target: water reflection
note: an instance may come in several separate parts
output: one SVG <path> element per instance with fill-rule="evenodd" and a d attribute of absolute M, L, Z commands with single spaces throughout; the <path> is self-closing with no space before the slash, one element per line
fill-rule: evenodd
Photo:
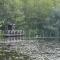
<path fill-rule="evenodd" d="M 33 41 L 32 39 L 32 43 L 31 40 L 29 40 L 27 41 L 27 40 L 23 40 L 23 41 L 21 41 L 18 43 L 18 47 L 20 49 L 20 51 L 22 51 L 27 49 L 28 52 L 29 54 L 29 50 L 28 49 L 30 49 L 30 51 L 32 53 L 32 55 L 36 56 L 35 55 L 38 55 L 38 57 L 37 58 L 40 57 L 40 55 L 43 56 L 44 59 L 43 60 L 58 60 L 58 57 L 60 57 L 60 43 L 59 40 L 57 38 L 53 38 L 53 39 L 52 38 L 49 39 L 48 37 L 47 39 L 43 39 L 41 38 L 41 39 L 37 40 L 36 41 L 35 40 Z M 13 41 L 14 42 L 15 41 L 21 40 L 21 38 L 20 37 L 5 37 L 5 41 L 8 40 L 10 43 L 7 44 L 7 45 L 6 44 L 3 44 L 3 48 L 6 49 L 5 51 L 7 51 L 8 54 L 10 54 L 11 52 L 8 52 L 10 50 L 11 51 L 11 50 L 17 50 L 15 48 L 17 48 L 17 46 L 16 43 L 12 43 L 10 41 Z M 36 51 L 34 47 L 34 46 L 38 48 L 36 48 Z M 12 60 L 11 58 L 10 60 Z M 19 60 L 18 58 L 17 60 Z M 6 45 L 4 46 L 4 45 Z M 34 51 L 32 52 L 32 51 Z M 39 52 L 41 52 L 39 53 Z M 25 60 L 25 58 L 24 59 Z M 9 41 L 10 40 L 10 41 Z M 35 42 L 34 41 L 35 41 Z M 27 48 L 26 47 L 27 47 Z M 26 49 L 25 48 L 26 48 Z M 31 49 L 30 48 L 31 48 Z M 8 50 L 8 51 L 7 50 Z M 13 52 L 12 52 L 13 53 Z M 35 53 L 34 53 L 35 52 Z M 37 53 L 36 52 L 37 52 Z M 15 54 L 15 53 L 14 53 Z M 16 57 L 16 56 L 15 57 Z M 9 60 L 9 59 L 8 59 Z M 26 59 L 27 60 L 27 59 Z M 33 60 L 33 59 L 32 60 Z"/>
<path fill-rule="evenodd" d="M 25 54 L 21 53 L 17 51 L 17 45 L 15 41 L 22 40 L 24 39 L 21 37 L 5 37 L 0 39 L 1 40 L 0 43 L 0 59 L 3 60 L 31 60 L 29 56 Z M 9 42 L 8 43 L 8 41 L 9 41 Z M 12 42 L 11 43 L 11 41 L 12 41 Z M 7 43 L 6 44 L 6 42 L 7 42 Z"/>
<path fill-rule="evenodd" d="M 0 38 L 0 41 L 12 41 L 17 40 L 15 41 L 19 40 L 23 40 L 25 38 L 21 37 L 2 37 L 4 38 Z"/>
<path fill-rule="evenodd" d="M 19 37 L 9 37 L 5 38 L 5 40 L 21 40 L 23 38 Z"/>

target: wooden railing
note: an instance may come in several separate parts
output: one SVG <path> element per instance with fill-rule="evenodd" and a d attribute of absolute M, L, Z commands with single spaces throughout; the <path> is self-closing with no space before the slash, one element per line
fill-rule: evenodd
<path fill-rule="evenodd" d="M 3 36 L 9 37 L 12 36 L 10 37 L 22 36 L 24 35 L 24 31 L 22 30 L 5 30 L 7 31 L 2 31 L 4 32 Z"/>

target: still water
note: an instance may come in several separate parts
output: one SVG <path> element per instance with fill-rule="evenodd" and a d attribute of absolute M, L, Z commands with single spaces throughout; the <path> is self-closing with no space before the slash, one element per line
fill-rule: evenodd
<path fill-rule="evenodd" d="M 3 43 L 3 45 L 6 45 L 5 47 L 8 46 L 7 49 L 9 48 L 9 50 L 16 50 L 16 51 L 24 53 L 25 54 L 29 55 L 32 58 L 32 60 L 60 60 L 60 39 L 56 39 L 56 38 L 55 39 L 36 39 L 36 40 L 23 40 L 23 39 L 21 39 L 20 37 L 8 37 L 8 38 L 5 38 L 3 40 L 6 41 L 7 43 Z M 8 42 L 7 41 L 8 41 Z M 14 42 L 15 41 L 15 42 Z M 18 42 L 17 41 L 18 41 Z M 1 43 L 1 42 L 0 43 Z M 9 43 L 10 42 L 10 43 Z"/>

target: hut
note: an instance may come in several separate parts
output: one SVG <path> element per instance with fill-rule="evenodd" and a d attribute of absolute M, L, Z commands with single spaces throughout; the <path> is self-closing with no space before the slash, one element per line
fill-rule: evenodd
<path fill-rule="evenodd" d="M 5 26 L 5 30 L 15 30 L 15 28 L 16 24 L 11 22 L 7 22 Z"/>
<path fill-rule="evenodd" d="M 12 37 L 23 36 L 23 30 L 16 30 L 16 24 L 11 22 L 7 22 L 7 24 L 5 26 L 4 36 L 8 37 Z"/>

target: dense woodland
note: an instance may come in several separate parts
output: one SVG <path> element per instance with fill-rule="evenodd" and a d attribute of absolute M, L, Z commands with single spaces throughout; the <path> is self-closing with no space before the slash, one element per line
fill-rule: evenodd
<path fill-rule="evenodd" d="M 23 29 L 26 33 L 27 31 L 26 35 L 28 35 L 33 36 L 39 34 L 37 35 L 41 34 L 41 36 L 44 31 L 45 35 L 45 36 L 49 36 L 51 35 L 50 34 L 52 35 L 50 36 L 58 36 L 60 35 L 59 30 L 60 32 L 60 0 L 0 0 L 0 29 L 4 30 L 5 24 L 6 26 L 7 21 L 11 21 L 15 23 L 16 25 L 16 29 Z M 50 32 L 52 33 L 50 33 L 48 32 Z M 47 34 L 47 33 L 49 34 L 47 35 Z"/>

